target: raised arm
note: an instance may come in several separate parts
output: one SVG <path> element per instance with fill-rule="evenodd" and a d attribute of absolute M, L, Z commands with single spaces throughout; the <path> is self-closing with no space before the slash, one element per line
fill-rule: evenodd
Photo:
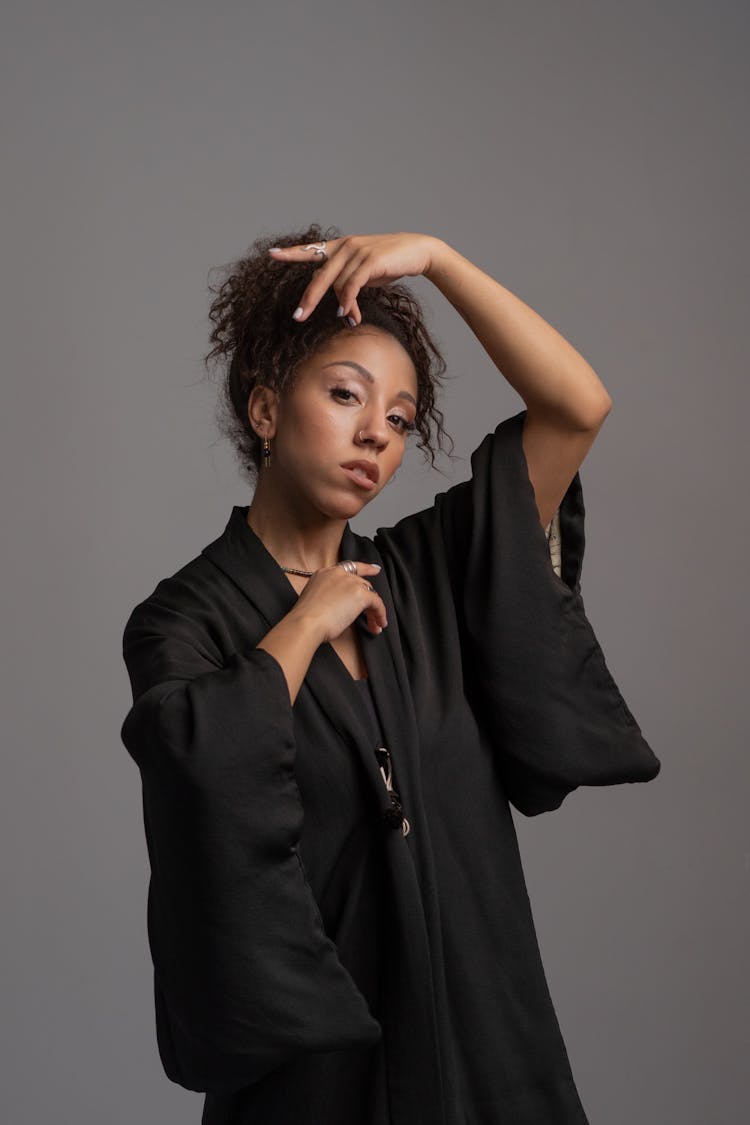
<path fill-rule="evenodd" d="M 548 526 L 611 408 L 611 399 L 595 372 L 573 346 L 532 308 L 448 244 L 436 238 L 425 276 L 435 285 L 467 323 L 499 371 L 527 404 L 522 443 L 541 523 Z"/>

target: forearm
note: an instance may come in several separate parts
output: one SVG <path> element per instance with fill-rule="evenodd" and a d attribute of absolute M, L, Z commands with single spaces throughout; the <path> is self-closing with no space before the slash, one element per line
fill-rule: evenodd
<path fill-rule="evenodd" d="M 257 643 L 256 648 L 262 648 L 271 654 L 281 666 L 287 682 L 291 704 L 293 705 L 313 657 L 321 641 L 320 630 L 311 619 L 293 609 Z"/>
<path fill-rule="evenodd" d="M 588 363 L 564 337 L 523 301 L 442 240 L 436 239 L 431 264 L 424 274 L 449 301 L 470 327 L 497 368 L 522 398 L 529 410 L 566 420 L 574 428 L 588 428 L 599 425 L 611 406 L 611 399 L 597 375 Z"/>

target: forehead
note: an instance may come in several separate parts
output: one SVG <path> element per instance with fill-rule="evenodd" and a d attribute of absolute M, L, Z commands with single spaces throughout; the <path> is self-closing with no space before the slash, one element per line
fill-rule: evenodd
<path fill-rule="evenodd" d="M 306 365 L 309 370 L 329 375 L 335 372 L 338 365 L 342 373 L 359 374 L 368 382 L 373 382 L 397 392 L 404 390 L 417 397 L 417 373 L 411 358 L 397 339 L 383 330 L 358 325 L 354 330 L 339 333 L 318 350 Z M 372 376 L 370 380 L 365 372 Z"/>

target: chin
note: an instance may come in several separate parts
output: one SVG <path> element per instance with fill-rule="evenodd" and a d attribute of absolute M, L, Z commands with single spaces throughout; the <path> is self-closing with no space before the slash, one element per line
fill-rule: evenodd
<path fill-rule="evenodd" d="M 336 506 L 336 510 L 329 511 L 331 518 L 342 519 L 348 520 L 357 516 L 368 504 L 372 497 L 359 500 L 353 499 L 347 503 Z"/>
<path fill-rule="evenodd" d="M 326 515 L 333 519 L 351 519 L 361 512 L 375 496 L 362 494 L 362 496 L 352 495 L 342 497 L 340 501 L 327 504 L 322 503 L 318 506 Z"/>

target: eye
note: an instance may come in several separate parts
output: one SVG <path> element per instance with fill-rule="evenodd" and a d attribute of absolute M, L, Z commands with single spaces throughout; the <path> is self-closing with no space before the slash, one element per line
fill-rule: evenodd
<path fill-rule="evenodd" d="M 401 428 L 403 432 L 408 433 L 415 431 L 416 427 L 414 422 L 408 422 L 406 419 L 399 415 L 390 415 L 392 417 L 396 417 L 401 424 Z"/>
<path fill-rule="evenodd" d="M 341 387 L 333 387 L 330 392 L 332 396 L 344 394 L 355 397 L 351 391 L 347 388 Z"/>

